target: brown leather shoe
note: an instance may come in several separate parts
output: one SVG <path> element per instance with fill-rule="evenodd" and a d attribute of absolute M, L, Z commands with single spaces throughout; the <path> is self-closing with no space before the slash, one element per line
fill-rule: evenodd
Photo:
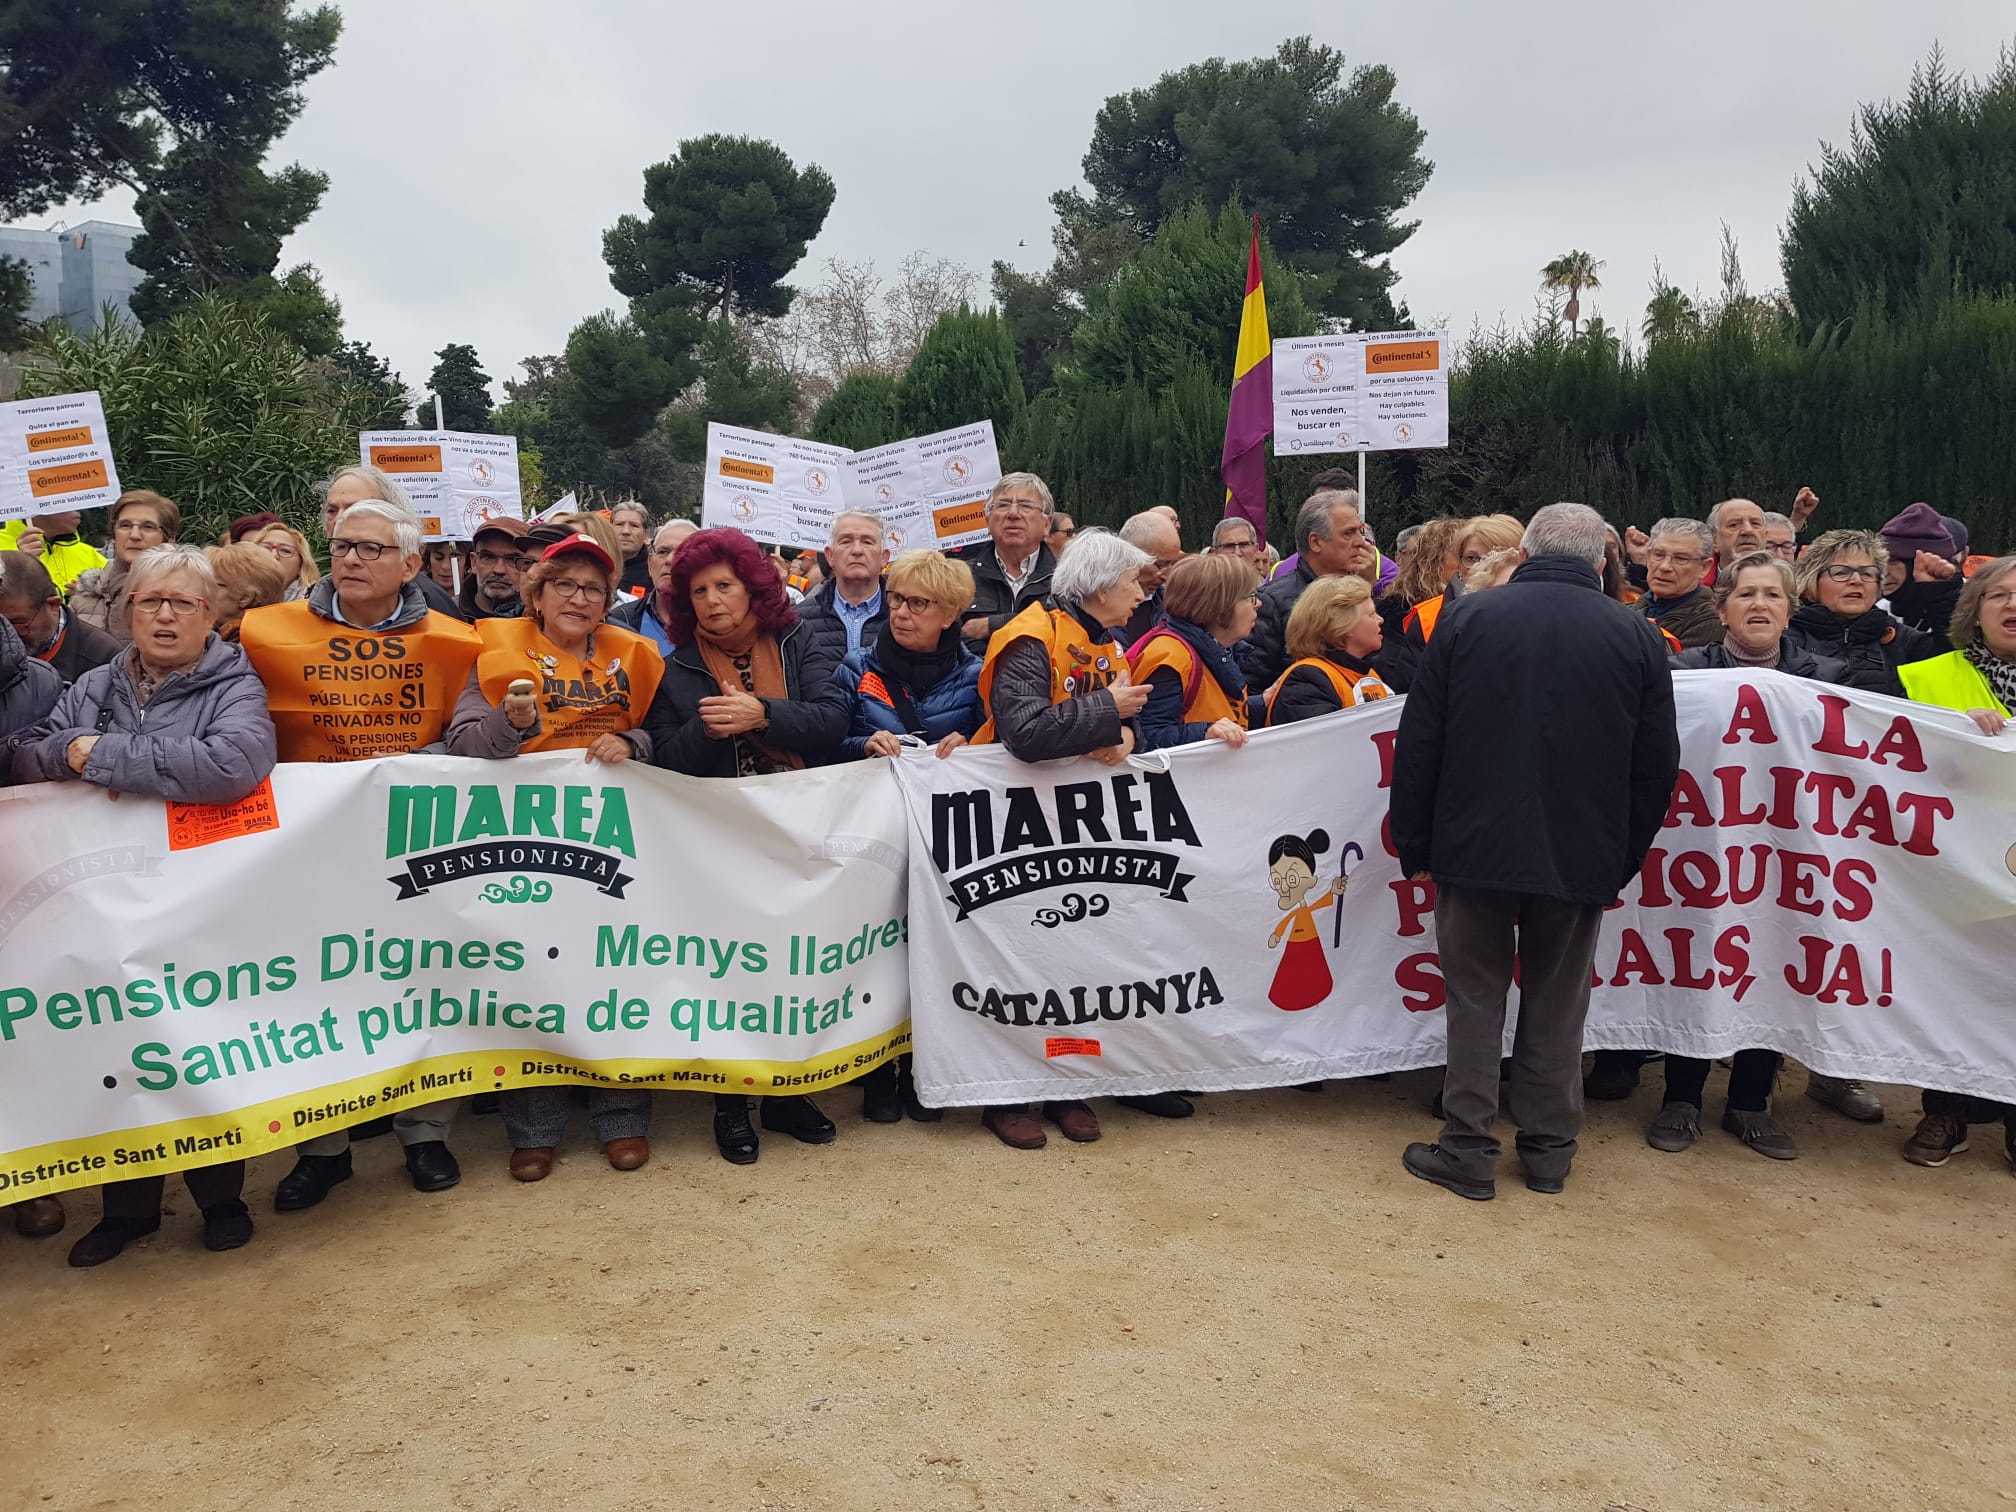
<path fill-rule="evenodd" d="M 630 1137 L 608 1141 L 604 1147 L 609 1164 L 615 1169 L 623 1171 L 635 1170 L 647 1163 L 650 1154 L 648 1139 L 643 1137 Z"/>
<path fill-rule="evenodd" d="M 522 1182 L 535 1182 L 545 1179 L 552 1170 L 555 1152 L 552 1147 L 534 1147 L 513 1150 L 510 1157 L 509 1168 L 512 1178 Z"/>
<path fill-rule="evenodd" d="M 17 1234 L 25 1238 L 40 1238 L 53 1236 L 63 1229 L 66 1219 L 65 1211 L 59 1197 L 39 1197 L 25 1200 L 14 1206 L 14 1224 Z"/>
<path fill-rule="evenodd" d="M 983 1114 L 982 1124 L 1005 1144 L 1016 1149 L 1040 1149 L 1047 1143 L 1047 1136 L 1040 1123 L 1025 1106 L 1010 1106 L 988 1107 Z"/>
<path fill-rule="evenodd" d="M 1097 1118 L 1087 1104 L 1080 1100 L 1046 1102 L 1043 1106 L 1043 1115 L 1056 1123 L 1065 1137 L 1074 1142 L 1094 1142 L 1102 1136 Z"/>

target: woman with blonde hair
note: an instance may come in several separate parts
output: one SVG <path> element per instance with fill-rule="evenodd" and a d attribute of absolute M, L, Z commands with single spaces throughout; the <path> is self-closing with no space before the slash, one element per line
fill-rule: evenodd
<path fill-rule="evenodd" d="M 275 523 L 264 526 L 246 538 L 245 543 L 258 546 L 272 555 L 289 578 L 283 601 L 290 602 L 305 596 L 322 575 L 309 542 L 302 532 L 284 523 Z"/>
<path fill-rule="evenodd" d="M 1363 579 L 1341 576 L 1320 578 L 1299 598 L 1287 622 L 1286 647 L 1293 661 L 1265 699 L 1269 726 L 1284 725 L 1392 696 L 1392 689 L 1374 668 L 1373 658 L 1381 651 L 1384 623 Z"/>
<path fill-rule="evenodd" d="M 256 545 L 242 542 L 231 545 L 214 546 L 204 549 L 217 581 L 216 630 L 221 639 L 234 644 L 238 642 L 240 621 L 247 610 L 283 602 L 289 584 L 285 569 L 274 555 Z"/>

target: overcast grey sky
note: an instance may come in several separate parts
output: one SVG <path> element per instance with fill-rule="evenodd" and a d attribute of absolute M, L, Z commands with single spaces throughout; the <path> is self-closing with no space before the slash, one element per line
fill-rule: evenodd
<path fill-rule="evenodd" d="M 2016 10 L 2002 0 L 1774 0 L 1514 6 L 1491 0 L 1383 6 L 1256 0 L 1047 0 L 988 7 L 900 0 L 702 5 L 636 0 L 340 0 L 345 25 L 335 64 L 309 85 L 308 106 L 277 154 L 330 174 L 323 207 L 288 244 L 284 262 L 313 261 L 343 306 L 348 334 L 369 341 L 418 390 L 443 343 L 469 341 L 500 381 L 525 354 L 556 352 L 581 316 L 617 303 L 599 255 L 601 230 L 641 204 L 641 172 L 687 137 L 713 131 L 765 136 L 835 178 L 838 199 L 796 282 L 816 283 L 824 257 L 873 258 L 887 270 L 915 249 L 960 260 L 982 276 L 997 256 L 1034 271 L 1050 258 L 1049 192 L 1077 181 L 1095 113 L 1104 98 L 1206 57 L 1269 55 L 1283 38 L 1307 32 L 1357 63 L 1386 63 L 1425 129 L 1435 175 L 1413 208 L 1422 228 L 1393 258 L 1415 317 L 1447 316 L 1454 327 L 1530 315 L 1540 264 L 1574 246 L 1605 259 L 1604 289 L 1584 302 L 1615 325 L 1637 325 L 1655 255 L 1682 288 L 1714 288 L 1721 222 L 1738 236 L 1753 289 L 1777 285 L 1777 236 L 1793 182 L 1824 140 L 1844 140 L 1857 101 L 1902 94 L 1912 65 L 1940 42 L 1952 66 L 1979 75 L 2016 29 Z M 130 195 L 60 214 L 131 221 Z"/>

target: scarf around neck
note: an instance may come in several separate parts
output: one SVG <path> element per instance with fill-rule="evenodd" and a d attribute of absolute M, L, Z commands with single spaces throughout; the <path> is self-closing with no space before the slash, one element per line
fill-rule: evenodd
<path fill-rule="evenodd" d="M 1161 624 L 1185 642 L 1201 665 L 1208 669 L 1226 698 L 1236 704 L 1244 701 L 1247 695 L 1248 682 L 1230 650 L 1224 646 L 1204 627 L 1165 612 Z"/>
<path fill-rule="evenodd" d="M 786 701 L 790 696 L 781 658 L 779 638 L 763 632 L 752 613 L 733 636 L 718 639 L 696 625 L 695 643 L 706 667 L 723 692 L 746 691 L 761 699 Z M 801 769 L 806 764 L 801 754 L 773 747 L 761 739 L 758 731 L 734 737 L 739 746 L 745 743 L 767 759 L 766 770 Z"/>
<path fill-rule="evenodd" d="M 2016 663 L 1996 655 L 1977 634 L 1977 639 L 1963 652 L 1967 659 L 1986 679 L 1995 695 L 2006 709 L 2016 712 Z"/>
<path fill-rule="evenodd" d="M 874 655 L 881 670 L 906 688 L 913 697 L 922 697 L 953 671 L 961 658 L 961 625 L 956 621 L 944 632 L 936 648 L 927 652 L 917 652 L 904 647 L 898 642 L 889 623 L 885 620 L 879 627 L 874 646 Z"/>

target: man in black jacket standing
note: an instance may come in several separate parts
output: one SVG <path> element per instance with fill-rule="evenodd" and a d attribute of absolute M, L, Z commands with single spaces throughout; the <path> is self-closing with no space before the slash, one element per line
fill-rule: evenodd
<path fill-rule="evenodd" d="M 1056 560 L 1045 540 L 1055 508 L 1049 487 L 1034 473 L 1019 472 L 1005 475 L 989 494 L 984 508 L 990 541 L 957 553 L 975 574 L 975 599 L 962 625 L 962 635 L 981 651 L 991 636 L 1022 610 L 1047 596 Z"/>
<path fill-rule="evenodd" d="M 1463 597 L 1444 612 L 1404 707 L 1395 751 L 1390 826 L 1403 874 L 1434 879 L 1441 970 L 1447 986 L 1448 1063 L 1443 1100 L 1447 1120 L 1438 1144 L 1410 1144 L 1402 1160 L 1409 1172 L 1475 1201 L 1495 1196 L 1499 1070 L 1507 996 L 1517 958 L 1522 992 L 1509 1082 L 1527 1185 L 1538 1192 L 1562 1191 L 1576 1151 L 1583 1113 L 1580 1059 L 1600 917 L 1638 871 L 1667 811 L 1680 757 L 1666 647 L 1654 628 L 1604 596 L 1601 585 L 1607 526 L 1594 509 L 1564 502 L 1538 510 L 1524 536 L 1525 561 L 1501 590 Z"/>
<path fill-rule="evenodd" d="M 865 644 L 872 646 L 889 613 L 883 597 L 883 575 L 889 561 L 885 523 L 880 515 L 869 511 L 849 509 L 838 512 L 832 520 L 826 553 L 826 580 L 796 607 L 800 620 L 812 628 L 836 664 Z"/>
<path fill-rule="evenodd" d="M 1294 548 L 1300 559 L 1293 573 L 1264 584 L 1253 632 L 1235 648 L 1235 657 L 1256 695 L 1271 687 L 1291 662 L 1285 646 L 1286 624 L 1297 600 L 1318 577 L 1336 575 L 1377 576 L 1378 552 L 1366 537 L 1356 492 L 1321 488 L 1299 507 L 1293 531 Z"/>

